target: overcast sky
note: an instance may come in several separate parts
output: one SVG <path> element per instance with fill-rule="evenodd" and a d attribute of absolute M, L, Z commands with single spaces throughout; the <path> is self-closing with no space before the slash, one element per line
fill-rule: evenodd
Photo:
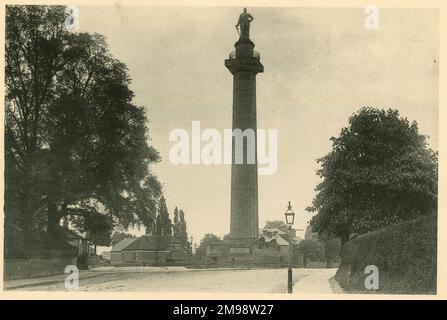
<path fill-rule="evenodd" d="M 351 114 L 363 106 L 388 107 L 396 108 L 411 121 L 416 120 L 422 133 L 430 136 L 430 145 L 437 150 L 438 146 L 438 13 L 432 9 L 381 9 L 379 30 L 365 30 L 363 9 L 248 8 L 255 19 L 251 25 L 251 38 L 260 54 L 265 71 L 257 76 L 257 98 L 258 128 L 278 130 L 278 169 L 273 176 L 259 176 L 259 214 L 260 228 L 267 220 L 284 219 L 287 201 L 291 200 L 296 216 L 296 228 L 304 229 L 311 215 L 304 210 L 312 202 L 315 187 L 319 181 L 315 173 L 318 167 L 315 160 L 330 151 L 330 136 L 337 136 Z M 106 36 L 113 55 L 128 66 L 136 103 L 147 107 L 151 142 L 160 152 L 163 160 L 152 168 L 162 182 L 170 213 L 176 205 L 185 211 L 189 230 L 197 241 L 206 233 L 211 232 L 221 236 L 229 232 L 230 214 L 230 166 L 174 165 L 169 162 L 169 134 L 175 127 L 190 130 L 192 121 L 199 120 L 203 128 L 231 129 L 232 109 L 232 76 L 223 64 L 238 37 L 234 27 L 241 9 L 235 8 L 109 7 L 80 7 L 80 31 L 95 32 Z"/>

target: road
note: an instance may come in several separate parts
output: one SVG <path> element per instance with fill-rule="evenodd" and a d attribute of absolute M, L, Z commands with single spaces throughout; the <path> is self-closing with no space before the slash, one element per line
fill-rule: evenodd
<path fill-rule="evenodd" d="M 79 291 L 144 292 L 211 292 L 234 293 L 283 293 L 287 291 L 287 269 L 200 269 L 170 268 L 127 267 L 129 268 L 113 268 L 81 273 L 79 281 Z M 334 285 L 334 281 L 330 279 L 335 275 L 336 269 L 293 269 L 294 293 L 320 293 L 324 294 L 341 292 Z M 11 287 L 7 290 L 32 291 L 66 291 L 64 284 L 65 276 L 62 275 L 51 283 L 43 281 L 15 288 Z"/>

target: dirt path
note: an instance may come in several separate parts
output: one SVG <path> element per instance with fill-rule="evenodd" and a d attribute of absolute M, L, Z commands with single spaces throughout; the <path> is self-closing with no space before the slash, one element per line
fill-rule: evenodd
<path fill-rule="evenodd" d="M 187 269 L 169 270 L 133 267 L 129 269 L 119 269 L 95 270 L 95 276 L 83 277 L 79 278 L 79 291 L 91 291 L 96 292 L 101 291 L 124 292 L 201 292 L 244 293 L 285 293 L 287 289 L 287 269 L 204 269 Z M 335 275 L 335 269 L 293 269 L 294 293 L 332 293 L 328 279 Z M 63 278 L 54 283 L 43 283 L 21 288 L 9 289 L 23 291 L 66 291 Z"/>
<path fill-rule="evenodd" d="M 335 285 L 331 285 L 331 281 L 330 279 L 334 277 L 337 269 L 300 269 L 306 276 L 299 281 L 294 284 L 293 291 L 294 293 L 313 294 L 328 294 L 339 293 L 341 289 L 332 287 Z"/>

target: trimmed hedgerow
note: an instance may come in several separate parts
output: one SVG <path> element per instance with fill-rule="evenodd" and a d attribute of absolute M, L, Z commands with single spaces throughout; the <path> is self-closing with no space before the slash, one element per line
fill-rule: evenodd
<path fill-rule="evenodd" d="M 359 236 L 349 241 L 343 246 L 341 254 L 341 263 L 335 278 L 346 291 L 367 293 L 373 291 L 365 289 L 364 281 L 367 276 L 364 272 L 367 265 L 377 265 L 379 272 L 379 289 L 374 292 L 379 293 L 412 294 L 435 294 L 437 277 L 437 218 L 435 214 L 392 225 L 382 229 Z"/>

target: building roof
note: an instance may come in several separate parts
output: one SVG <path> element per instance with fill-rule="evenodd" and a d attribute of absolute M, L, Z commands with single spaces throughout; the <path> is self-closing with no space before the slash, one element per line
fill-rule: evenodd
<path fill-rule="evenodd" d="M 292 238 L 292 243 L 293 243 L 297 244 L 303 240 L 302 238 L 297 236 L 298 237 Z"/>
<path fill-rule="evenodd" d="M 132 243 L 136 241 L 139 238 L 133 237 L 131 238 L 126 238 L 122 240 L 112 248 L 111 252 L 114 252 L 121 251 Z"/>
<path fill-rule="evenodd" d="M 289 241 L 285 240 L 285 239 L 278 235 L 278 236 L 275 237 L 276 241 L 277 241 L 278 245 L 283 246 L 287 246 L 289 245 Z"/>
<path fill-rule="evenodd" d="M 279 234 L 286 234 L 286 232 L 275 227 L 268 227 L 261 230 L 264 232 L 266 232 L 275 233 L 275 232 Z"/>
<path fill-rule="evenodd" d="M 276 243 L 281 246 L 288 246 L 289 244 L 289 242 L 280 236 L 278 235 L 272 236 L 266 235 L 262 235 L 267 243 L 272 241 L 275 240 L 276 240 Z"/>

